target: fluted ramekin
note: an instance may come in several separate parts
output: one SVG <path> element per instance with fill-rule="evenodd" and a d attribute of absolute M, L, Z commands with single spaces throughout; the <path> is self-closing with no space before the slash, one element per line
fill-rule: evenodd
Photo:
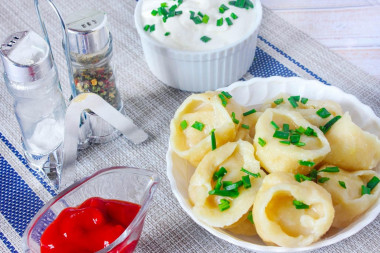
<path fill-rule="evenodd" d="M 140 37 L 145 58 L 149 68 L 154 75 L 161 81 L 167 85 L 176 88 L 187 91 L 196 92 L 201 92 L 218 89 L 224 87 L 241 78 L 247 71 L 251 65 L 255 54 L 258 33 L 262 18 L 262 6 L 259 0 L 254 1 L 255 6 L 256 18 L 255 24 L 250 30 L 246 32 L 244 37 L 234 43 L 218 49 L 205 51 L 192 51 L 176 49 L 172 48 L 157 41 L 148 34 L 143 28 L 141 17 L 142 0 L 137 3 L 134 15 L 136 28 Z"/>

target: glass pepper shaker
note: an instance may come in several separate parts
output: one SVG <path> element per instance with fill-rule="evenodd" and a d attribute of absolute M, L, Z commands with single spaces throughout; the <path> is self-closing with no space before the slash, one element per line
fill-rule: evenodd
<path fill-rule="evenodd" d="M 15 33 L 8 37 L 1 45 L 1 57 L 4 67 L 4 77 L 7 88 L 9 92 L 14 98 L 14 111 L 20 127 L 25 157 L 31 167 L 40 171 L 43 170 L 52 181 L 56 189 L 59 184 L 59 178 L 62 162 L 62 154 L 61 147 L 63 142 L 64 130 L 64 121 L 66 106 L 61 92 L 60 85 L 55 65 L 47 42 L 41 37 L 33 31 L 24 31 Z"/>
<path fill-rule="evenodd" d="M 122 101 L 116 85 L 116 74 L 112 58 L 113 53 L 112 40 L 112 36 L 107 26 L 107 15 L 103 12 L 95 10 L 83 11 L 71 15 L 66 19 L 67 33 L 69 42 L 70 56 L 72 68 L 74 91 L 77 92 L 73 96 L 86 92 L 91 92 L 100 96 L 115 108 L 124 114 Z M 105 121 L 92 112 L 87 110 L 84 115 L 82 122 L 90 125 L 91 132 L 89 136 L 90 142 L 95 143 L 105 143 L 118 137 L 120 133 Z"/>

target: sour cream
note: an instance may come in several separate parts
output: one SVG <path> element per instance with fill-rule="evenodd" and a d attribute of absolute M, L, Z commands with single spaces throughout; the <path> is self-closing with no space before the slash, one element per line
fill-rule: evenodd
<path fill-rule="evenodd" d="M 203 51 L 217 49 L 233 44 L 238 41 L 247 36 L 257 27 L 258 17 L 257 13 L 254 8 L 240 8 L 229 4 L 230 0 L 184 0 L 178 7 L 178 1 L 179 0 L 139 0 L 143 1 L 141 11 L 141 18 L 143 26 L 147 29 L 146 33 L 159 42 L 172 48 L 193 51 Z M 162 3 L 167 3 L 165 9 L 169 10 L 173 5 L 177 5 L 176 11 L 182 11 L 182 14 L 167 18 L 166 22 L 163 21 L 163 15 L 152 15 L 152 9 L 156 11 L 160 8 Z M 207 23 L 196 24 L 191 17 L 191 12 L 195 12 L 194 17 L 198 17 L 202 20 L 202 15 L 206 15 L 209 17 Z M 221 14 L 219 9 L 223 5 L 228 8 Z M 223 24 L 217 27 L 217 20 L 223 19 Z M 202 37 L 206 39 L 211 38 L 206 43 L 201 39 Z M 227 18 L 232 22 L 232 25 L 228 25 Z M 254 5 L 255 1 L 251 0 Z M 201 15 L 197 15 L 200 11 Z M 154 29 L 151 28 L 153 24 Z"/>

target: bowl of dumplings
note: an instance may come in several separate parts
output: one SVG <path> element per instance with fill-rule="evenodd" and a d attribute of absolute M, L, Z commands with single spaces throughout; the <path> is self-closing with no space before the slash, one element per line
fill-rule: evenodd
<path fill-rule="evenodd" d="M 298 78 L 271 77 L 254 79 L 235 83 L 223 89 L 190 95 L 178 108 L 171 122 L 169 147 L 167 154 L 167 173 L 173 192 L 181 206 L 196 223 L 217 237 L 244 248 L 261 252 L 309 251 L 336 243 L 358 232 L 375 219 L 380 212 L 379 198 L 380 194 L 380 121 L 371 108 L 363 104 L 356 98 L 335 87 L 324 85 L 317 81 Z"/>

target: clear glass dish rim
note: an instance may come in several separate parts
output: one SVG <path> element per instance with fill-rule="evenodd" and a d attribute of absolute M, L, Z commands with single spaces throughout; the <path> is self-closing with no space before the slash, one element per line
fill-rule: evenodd
<path fill-rule="evenodd" d="M 140 223 L 144 218 L 146 214 L 148 209 L 148 205 L 152 199 L 154 192 L 160 181 L 157 173 L 149 170 L 125 166 L 114 166 L 99 170 L 94 173 L 93 174 L 78 181 L 69 186 L 47 202 L 35 215 L 26 228 L 24 232 L 22 237 L 23 249 L 24 252 L 32 252 L 28 250 L 28 239 L 34 225 L 39 218 L 54 204 L 66 195 L 84 184 L 94 178 L 101 175 L 111 171 L 111 172 L 119 170 L 128 170 L 134 174 L 138 174 L 142 176 L 146 176 L 151 178 L 151 182 L 150 182 L 146 192 L 144 194 L 140 209 L 138 213 L 131 223 L 118 238 L 114 241 L 108 246 L 96 252 L 97 253 L 103 253 L 107 252 L 125 240 L 131 233 Z"/>

